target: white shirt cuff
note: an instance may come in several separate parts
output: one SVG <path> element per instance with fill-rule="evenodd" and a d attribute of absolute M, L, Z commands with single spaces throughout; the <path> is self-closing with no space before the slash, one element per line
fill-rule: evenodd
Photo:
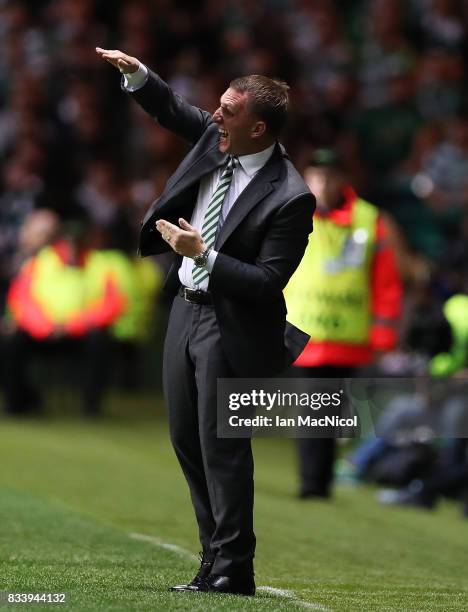
<path fill-rule="evenodd" d="M 212 270 L 218 253 L 212 249 L 208 255 L 206 266 L 206 269 L 210 274 Z"/>
<path fill-rule="evenodd" d="M 132 73 L 123 74 L 123 88 L 130 92 L 133 92 L 139 89 L 145 85 L 148 78 L 148 70 L 146 66 L 140 62 L 138 70 Z"/>

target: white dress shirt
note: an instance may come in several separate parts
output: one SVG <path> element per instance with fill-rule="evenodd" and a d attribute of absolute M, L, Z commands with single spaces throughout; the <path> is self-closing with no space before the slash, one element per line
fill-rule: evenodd
<path fill-rule="evenodd" d="M 142 87 L 146 82 L 148 77 L 148 71 L 147 67 L 140 62 L 139 67 L 137 71 L 133 73 L 123 74 L 124 80 L 123 84 L 125 89 L 130 92 L 135 91 Z"/>
<path fill-rule="evenodd" d="M 255 154 L 238 156 L 238 163 L 235 168 L 229 190 L 224 199 L 218 227 L 219 231 L 227 216 L 239 196 L 272 155 L 275 144 Z M 204 216 L 212 196 L 215 190 L 224 167 L 220 167 L 206 176 L 201 180 L 196 204 L 190 222 L 201 234 Z M 142 63 L 135 73 L 129 74 L 124 74 L 124 88 L 131 92 L 135 91 L 144 85 L 148 77 L 148 70 Z M 184 257 L 178 272 L 180 282 L 187 287 L 196 288 L 193 280 L 192 273 L 194 262 L 192 258 Z M 206 268 L 209 273 L 212 269 L 218 252 L 212 250 L 209 254 Z M 207 290 L 209 278 L 205 278 L 198 286 L 199 289 Z"/>

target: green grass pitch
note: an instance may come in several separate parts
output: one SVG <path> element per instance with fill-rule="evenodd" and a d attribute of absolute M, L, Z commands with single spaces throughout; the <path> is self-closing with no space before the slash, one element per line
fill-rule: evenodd
<path fill-rule="evenodd" d="M 295 455 L 290 440 L 256 440 L 254 444 L 256 465 L 256 529 L 258 544 L 256 563 L 256 583 L 262 587 L 255 598 L 169 593 L 168 586 L 191 578 L 197 563 L 184 552 L 198 553 L 197 533 L 186 487 L 169 444 L 166 425 L 160 406 L 151 398 L 129 399 L 116 408 L 114 416 L 92 424 L 71 415 L 65 418 L 50 417 L 42 421 L 0 420 L 0 591 L 27 592 L 67 592 L 67 603 L 59 606 L 0 604 L 1 609 L 18 610 L 128 611 L 141 610 L 315 610 L 356 611 L 416 610 L 443 611 L 468 609 L 468 521 L 462 519 L 455 504 L 444 504 L 434 513 L 405 509 L 380 508 L 374 500 L 374 490 L 339 488 L 333 502 L 302 502 L 295 499 Z M 150 538 L 131 537 L 136 533 Z"/>

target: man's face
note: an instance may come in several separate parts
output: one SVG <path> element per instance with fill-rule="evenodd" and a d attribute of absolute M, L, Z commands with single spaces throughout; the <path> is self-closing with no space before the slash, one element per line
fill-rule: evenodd
<path fill-rule="evenodd" d="M 223 153 L 229 153 L 233 155 L 240 155 L 252 153 L 252 149 L 255 145 L 256 139 L 254 133 L 255 126 L 258 122 L 248 111 L 247 106 L 248 94 L 239 92 L 230 88 L 221 96 L 220 105 L 213 115 L 213 119 L 218 125 L 220 133 L 219 150 Z"/>
<path fill-rule="evenodd" d="M 346 183 L 341 172 L 332 168 L 314 167 L 308 167 L 304 173 L 304 178 L 311 191 L 315 195 L 317 202 L 317 207 L 322 210 L 331 210 L 341 204 L 342 200 L 343 188 Z"/>

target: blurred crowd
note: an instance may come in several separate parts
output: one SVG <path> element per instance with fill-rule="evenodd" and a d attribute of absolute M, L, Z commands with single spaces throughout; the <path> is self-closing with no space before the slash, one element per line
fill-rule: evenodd
<path fill-rule="evenodd" d="M 38 208 L 54 215 L 53 229 L 38 240 L 42 247 L 58 237 L 73 242 L 76 238 L 68 223 L 84 219 L 94 242 L 85 248 L 123 253 L 133 262 L 140 221 L 151 200 L 158 195 L 183 155 L 185 145 L 150 119 L 121 90 L 118 72 L 96 56 L 95 47 L 119 48 L 158 71 L 188 101 L 213 112 L 230 79 L 242 74 L 263 73 L 283 78 L 292 88 L 292 114 L 283 142 L 301 172 L 306 168 L 314 149 L 326 147 L 340 151 L 353 187 L 385 213 L 405 286 L 400 347 L 381 362 L 384 373 L 418 372 L 420 355 L 427 361 L 442 351 L 450 355 L 454 334 L 442 310 L 448 299 L 468 293 L 468 94 L 467 0 L 130 0 L 0 0 L 0 310 L 4 309 L 11 282 L 26 259 L 37 252 L 37 245 L 24 238 L 25 223 Z M 439 362 L 439 374 L 459 372 L 466 368 L 466 351 L 455 367 Z M 54 247 L 65 266 L 77 266 L 75 259 L 67 260 L 60 248 Z"/>
<path fill-rule="evenodd" d="M 284 142 L 295 163 L 303 169 L 313 147 L 338 147 L 346 157 L 357 191 L 388 210 L 400 225 L 410 248 L 434 264 L 463 268 L 466 257 L 468 178 L 468 130 L 466 88 L 466 27 L 468 11 L 467 0 L 198 0 L 107 0 L 0 1 L 0 154 L 2 161 L 0 216 L 0 255 L 3 278 L 8 275 L 19 225 L 32 208 L 44 204 L 64 215 L 75 205 L 87 210 L 93 222 L 116 233 L 119 226 L 121 243 L 132 246 L 142 213 L 180 160 L 182 143 L 154 123 L 121 92 L 118 74 L 95 55 L 94 47 L 119 48 L 158 70 L 168 82 L 191 102 L 212 111 L 230 79 L 242 73 L 264 73 L 284 78 L 292 87 L 293 113 Z M 454 288 L 444 274 L 437 291 L 448 293 Z"/>

